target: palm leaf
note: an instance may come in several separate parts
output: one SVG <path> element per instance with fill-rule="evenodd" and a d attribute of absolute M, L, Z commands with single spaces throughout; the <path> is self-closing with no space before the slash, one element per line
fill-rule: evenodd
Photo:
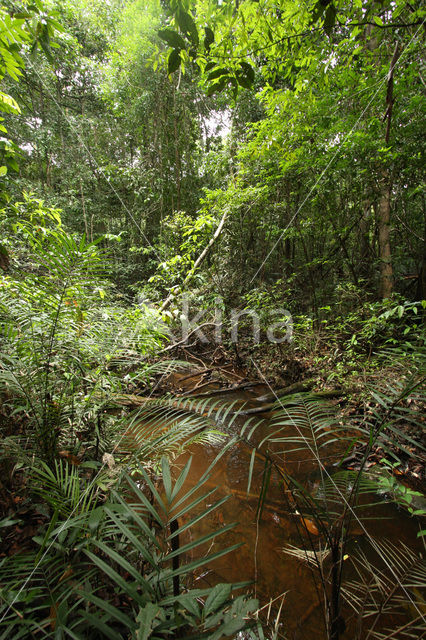
<path fill-rule="evenodd" d="M 343 584 L 342 592 L 348 603 L 362 619 L 366 620 L 364 638 L 382 640 L 389 638 L 417 638 L 426 631 L 425 617 L 426 605 L 424 594 L 426 587 L 426 561 L 403 543 L 395 544 L 385 540 L 374 540 L 373 545 L 379 565 L 372 561 L 364 551 L 360 550 L 350 558 L 359 578 Z M 404 622 L 386 631 L 375 629 L 381 619 L 386 623 L 386 616 L 402 614 Z M 407 621 L 407 606 L 411 612 Z"/>

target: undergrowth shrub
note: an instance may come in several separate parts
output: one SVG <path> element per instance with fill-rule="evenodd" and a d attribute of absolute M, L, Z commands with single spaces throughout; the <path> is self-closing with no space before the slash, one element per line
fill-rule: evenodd
<path fill-rule="evenodd" d="M 197 539 L 187 535 L 192 522 L 205 517 L 224 502 L 225 497 L 199 509 L 215 490 L 200 494 L 209 475 L 209 468 L 194 486 L 183 491 L 183 486 L 191 464 L 190 459 L 174 482 L 168 461 L 163 457 L 164 496 L 160 494 L 149 473 L 139 464 L 136 477 L 125 473 L 107 500 L 102 503 L 94 490 L 93 481 L 83 477 L 76 468 L 69 470 L 64 462 L 57 463 L 54 471 L 43 465 L 34 475 L 35 491 L 42 495 L 52 513 L 51 519 L 34 539 L 39 548 L 1 560 L 0 568 L 0 637 L 29 638 L 121 639 L 126 638 L 159 640 L 171 637 L 206 638 L 217 640 L 230 636 L 247 627 L 250 616 L 257 608 L 257 601 L 241 595 L 233 596 L 232 591 L 241 585 L 219 584 L 214 587 L 196 589 L 191 585 L 193 573 L 211 561 L 235 550 L 239 544 L 223 549 L 215 539 L 233 527 L 232 523 Z M 213 552 L 193 556 L 195 550 L 216 541 Z"/>
<path fill-rule="evenodd" d="M 99 429 L 107 397 L 125 387 L 123 368 L 144 367 L 144 362 L 163 342 L 164 332 L 153 311 L 145 307 L 124 307 L 117 304 L 106 278 L 107 257 L 98 247 L 98 243 L 72 237 L 62 227 L 58 212 L 45 211 L 38 200 L 38 208 L 11 223 L 17 232 L 10 269 L 0 277 L 0 322 L 3 336 L 0 357 L 0 388 L 4 400 L 3 407 L 13 416 L 25 416 L 25 435 L 32 434 L 35 450 L 49 465 L 53 465 L 59 446 L 78 445 L 79 433 L 85 432 L 85 441 L 99 439 Z"/>

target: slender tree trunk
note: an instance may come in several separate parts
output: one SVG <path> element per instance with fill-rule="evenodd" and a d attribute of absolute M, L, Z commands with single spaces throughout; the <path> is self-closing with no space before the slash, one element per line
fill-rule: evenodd
<path fill-rule="evenodd" d="M 390 239 L 391 219 L 391 193 L 392 187 L 390 169 L 384 169 L 381 176 L 380 185 L 381 194 L 379 202 L 377 223 L 378 225 L 378 239 L 380 266 L 380 296 L 384 299 L 390 297 L 393 291 L 394 282 Z M 384 119 L 386 122 L 385 142 L 388 146 L 390 133 L 393 103 L 393 78 L 394 68 L 399 56 L 399 45 L 397 44 L 394 51 L 388 75 L 386 102 L 387 107 Z"/>
<path fill-rule="evenodd" d="M 372 251 L 369 235 L 370 234 L 371 214 L 372 206 L 371 199 L 366 199 L 363 204 L 363 212 L 359 224 L 359 244 L 360 248 L 359 259 L 359 269 L 360 277 L 370 282 L 370 271 Z"/>
<path fill-rule="evenodd" d="M 82 207 L 83 216 L 84 222 L 86 239 L 88 240 L 89 236 L 87 220 L 85 205 L 85 201 L 84 197 L 82 181 L 80 177 L 80 192 Z"/>
<path fill-rule="evenodd" d="M 218 225 L 215 232 L 211 238 L 209 242 L 201 253 L 195 261 L 193 266 L 186 276 L 184 280 L 182 285 L 181 290 L 189 283 L 198 267 L 199 267 L 204 260 L 212 246 L 221 233 L 228 215 L 228 210 L 226 209 Z M 164 311 L 169 307 L 174 297 L 172 292 L 163 303 L 159 311 Z"/>
<path fill-rule="evenodd" d="M 174 167 L 176 188 L 177 209 L 180 210 L 181 206 L 181 162 L 179 144 L 179 137 L 178 135 L 176 117 L 177 117 L 176 108 L 176 91 L 174 88 L 173 93 L 173 112 L 174 110 L 173 119 L 174 137 L 175 159 Z"/>
<path fill-rule="evenodd" d="M 390 238 L 390 188 L 388 182 L 389 177 L 385 171 L 382 180 L 382 193 L 379 204 L 378 213 L 378 240 L 380 264 L 380 295 L 382 299 L 390 297 L 393 291 L 394 282 Z"/>
<path fill-rule="evenodd" d="M 426 241 L 423 241 L 423 250 L 422 261 L 419 272 L 417 284 L 417 293 L 416 298 L 420 300 L 424 299 L 426 295 Z M 424 238 L 426 239 L 426 211 L 424 207 Z"/>

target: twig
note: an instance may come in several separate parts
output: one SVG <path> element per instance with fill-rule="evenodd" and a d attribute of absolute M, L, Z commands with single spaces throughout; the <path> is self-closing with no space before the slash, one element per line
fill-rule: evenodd
<path fill-rule="evenodd" d="M 293 393 L 309 391 L 313 387 L 314 381 L 310 379 L 309 381 L 297 382 L 293 384 L 286 387 L 283 387 L 271 392 L 255 398 L 256 402 L 268 402 L 277 400 L 281 397 L 293 394 Z"/>
<path fill-rule="evenodd" d="M 215 232 L 202 252 L 195 261 L 193 267 L 188 273 L 184 280 L 181 289 L 181 292 L 184 288 L 192 278 L 196 270 L 204 260 L 210 249 L 220 235 L 228 215 L 228 211 L 226 208 Z M 163 303 L 160 309 L 161 312 L 167 309 L 170 305 L 174 297 L 174 293 L 171 293 Z"/>
<path fill-rule="evenodd" d="M 209 326 L 216 326 L 216 322 L 207 322 L 200 325 L 199 325 L 188 334 L 185 338 L 178 342 L 172 344 L 158 352 L 157 355 L 170 351 L 178 347 L 187 343 L 191 336 L 204 327 Z M 204 362 L 203 365 L 205 366 Z"/>
<path fill-rule="evenodd" d="M 214 371 L 214 369 L 212 368 L 205 368 L 207 369 L 202 369 L 198 370 L 195 372 L 187 375 L 179 379 L 179 383 L 183 382 L 184 381 L 193 377 L 195 377 L 198 375 L 203 375 L 207 373 L 208 372 Z"/>
<path fill-rule="evenodd" d="M 180 346 L 180 347 L 188 357 L 189 358 L 193 359 L 199 362 L 204 366 L 205 366 L 205 363 L 199 358 L 189 352 L 182 346 Z M 195 346 L 193 343 L 192 345 L 188 345 L 191 346 Z"/>
<path fill-rule="evenodd" d="M 210 380 L 202 384 L 198 385 L 197 385 L 192 389 L 185 392 L 179 395 L 179 397 L 182 397 L 196 395 L 194 396 L 203 395 L 214 395 L 214 391 L 213 390 L 211 394 L 209 393 L 197 394 L 193 394 L 194 390 L 201 389 L 216 383 L 216 381 L 212 380 Z"/>

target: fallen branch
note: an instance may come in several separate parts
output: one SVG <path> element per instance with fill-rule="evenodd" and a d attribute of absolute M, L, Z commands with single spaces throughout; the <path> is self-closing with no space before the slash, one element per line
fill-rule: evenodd
<path fill-rule="evenodd" d="M 226 220 L 228 214 L 228 210 L 226 208 L 224 213 L 214 234 L 202 252 L 198 257 L 194 263 L 192 268 L 187 275 L 182 283 L 181 290 L 185 289 L 184 288 L 192 278 L 196 270 L 204 260 L 209 250 L 212 246 L 220 234 L 222 230 Z M 160 311 L 161 312 L 167 309 L 170 305 L 173 299 L 175 294 L 171 293 L 166 299 L 161 306 Z"/>
<path fill-rule="evenodd" d="M 233 393 L 247 390 L 255 386 L 263 386 L 265 382 L 245 382 L 247 383 L 234 384 L 228 387 L 217 389 L 210 391 L 201 393 L 191 394 L 195 397 L 203 397 L 220 395 L 229 393 Z M 211 384 L 217 383 L 213 379 L 210 383 Z M 194 391 L 195 389 L 191 390 Z"/>
<path fill-rule="evenodd" d="M 187 347 L 186 349 L 182 344 L 180 347 L 181 350 L 187 355 L 188 359 L 196 360 L 196 361 L 201 363 L 205 368 L 206 366 L 206 365 L 204 361 L 187 351 Z M 187 346 L 190 347 L 194 347 L 195 345 L 195 343 L 192 344 Z"/>
<path fill-rule="evenodd" d="M 260 402 L 271 402 L 276 400 L 281 397 L 284 397 L 291 394 L 296 393 L 309 391 L 313 387 L 314 383 L 312 379 L 307 381 L 297 382 L 293 384 L 286 387 L 283 387 L 271 392 L 255 398 L 255 401 Z"/>
<path fill-rule="evenodd" d="M 240 411 L 238 411 L 239 415 L 243 416 L 260 414 L 270 412 L 277 409 L 278 408 L 276 402 L 272 402 L 274 403 L 268 403 L 261 407 L 258 407 Z"/>
<path fill-rule="evenodd" d="M 207 322 L 200 325 L 199 325 L 192 331 L 182 340 L 178 342 L 170 344 L 169 346 L 163 349 L 156 354 L 158 355 L 170 351 L 182 345 L 185 345 L 191 337 L 194 334 L 199 330 L 207 326 L 216 326 L 216 322 Z"/>
<path fill-rule="evenodd" d="M 194 388 L 183 393 L 179 394 L 179 397 L 191 396 L 196 397 L 206 395 L 213 395 L 215 391 L 205 393 L 198 394 L 198 393 L 194 394 L 194 390 L 195 391 L 214 384 L 217 384 L 217 381 L 213 380 L 209 380 L 201 384 L 196 385 Z"/>
<path fill-rule="evenodd" d="M 179 379 L 179 383 L 196 376 L 201 375 L 199 376 L 206 374 L 207 372 L 211 372 L 215 370 L 212 368 L 207 368 L 205 369 L 200 369 Z"/>

